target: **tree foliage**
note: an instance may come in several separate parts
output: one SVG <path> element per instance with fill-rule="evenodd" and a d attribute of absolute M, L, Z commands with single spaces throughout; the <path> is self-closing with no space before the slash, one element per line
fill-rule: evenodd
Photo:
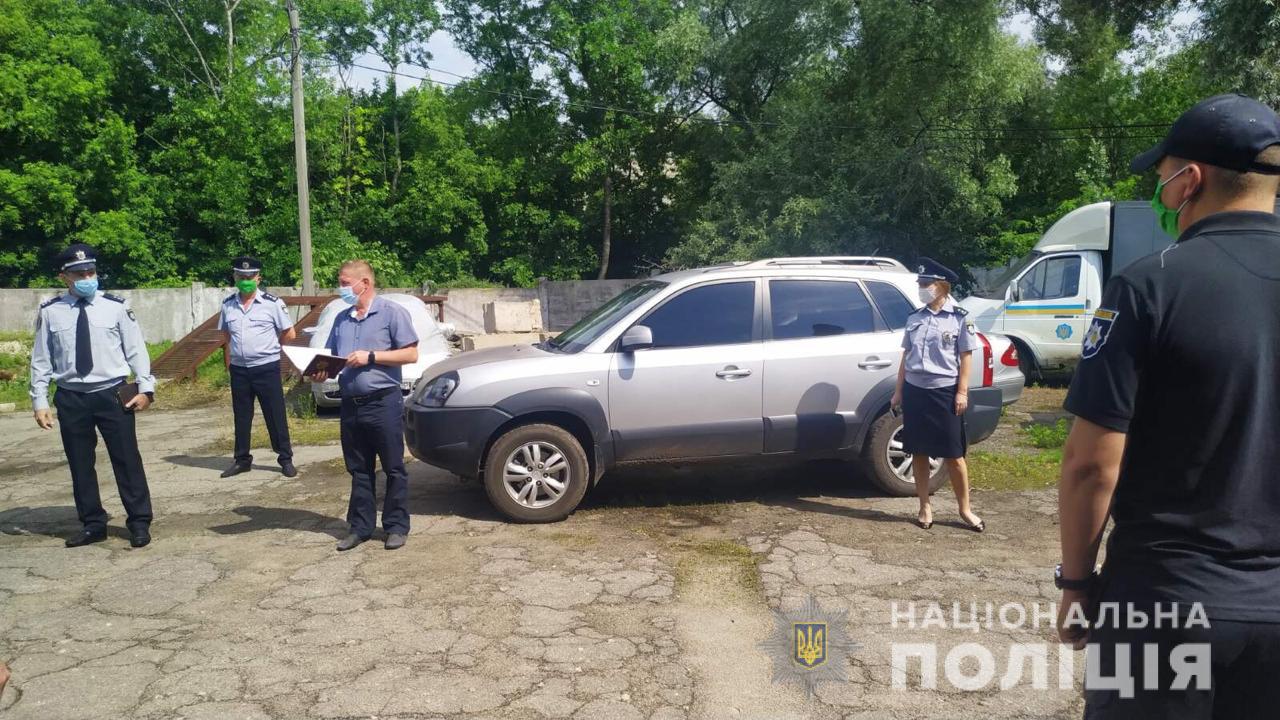
<path fill-rule="evenodd" d="M 1127 158 L 1152 143 L 1181 110 L 1203 96 L 1230 89 L 1280 104 L 1280 8 L 1274 0 L 977 0 L 962 3 L 877 0 L 301 0 L 316 272 L 324 283 L 349 256 L 367 257 L 389 284 L 534 283 L 538 278 L 627 277 L 657 269 L 778 254 L 885 253 L 907 259 L 925 253 L 958 266 L 997 263 L 1024 251 L 1049 222 L 1084 201 L 1146 197 L 1152 185 L 1127 173 Z M 270 283 L 296 284 L 299 266 L 289 85 L 289 34 L 283 3 L 266 0 L 7 0 L 0 4 L 0 285 L 21 286 L 51 283 L 50 259 L 69 241 L 100 246 L 108 282 L 117 287 L 225 281 L 227 257 L 248 252 L 264 258 Z M 446 87 L 405 82 L 434 62 L 427 47 L 440 31 L 476 61 L 476 73 Z M 374 58 L 391 69 L 375 82 L 356 85 L 354 69 Z"/>

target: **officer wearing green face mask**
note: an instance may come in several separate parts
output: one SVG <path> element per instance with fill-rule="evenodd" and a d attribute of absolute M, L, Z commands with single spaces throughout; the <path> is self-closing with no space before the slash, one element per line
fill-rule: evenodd
<path fill-rule="evenodd" d="M 250 441 L 255 398 L 261 407 L 272 447 L 285 477 L 296 477 L 297 471 L 293 464 L 280 369 L 281 343 L 292 339 L 297 335 L 284 302 L 274 295 L 259 289 L 261 262 L 253 257 L 242 256 L 233 259 L 232 266 L 237 292 L 223 301 L 218 327 L 226 334 L 230 356 L 230 373 L 235 433 L 234 464 L 220 475 L 224 478 L 250 471 L 251 467 Z"/>
<path fill-rule="evenodd" d="M 1133 172 L 1155 171 L 1159 177 L 1152 202 L 1162 227 L 1178 241 L 1166 250 L 1133 263 L 1110 280 L 1090 326 L 1064 407 L 1076 417 L 1065 448 L 1058 496 L 1062 557 L 1054 582 L 1062 590 L 1058 634 L 1063 642 L 1089 647 L 1091 665 L 1097 658 L 1098 677 L 1143 679 L 1129 698 L 1117 687 L 1086 686 L 1086 718 L 1217 718 L 1274 717 L 1280 694 L 1280 520 L 1280 441 L 1280 219 L 1274 211 L 1280 180 L 1280 117 L 1267 105 L 1239 95 L 1219 95 L 1198 103 L 1175 120 L 1164 140 L 1132 161 Z M 1173 671 L 1194 647 L 1204 678 L 1179 686 Z M 1108 517 L 1114 522 L 1101 573 L 1093 571 Z M 1110 618 L 1105 606 L 1122 609 Z"/>

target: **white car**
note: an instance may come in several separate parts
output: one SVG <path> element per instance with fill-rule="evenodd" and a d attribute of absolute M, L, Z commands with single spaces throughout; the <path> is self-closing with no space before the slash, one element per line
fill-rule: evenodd
<path fill-rule="evenodd" d="M 396 303 L 408 310 L 415 331 L 419 338 L 417 362 L 402 367 L 402 391 L 406 396 L 427 367 L 451 356 L 451 349 L 446 336 L 452 332 L 451 325 L 438 323 L 433 313 L 423 301 L 411 295 L 394 293 L 387 293 L 379 296 Z M 339 298 L 335 298 L 324 309 L 316 325 L 303 331 L 310 334 L 309 348 L 324 348 L 335 320 L 340 312 L 349 311 L 352 307 Z M 342 403 L 336 378 L 331 378 L 322 383 L 311 383 L 311 391 L 318 407 L 338 407 Z"/>

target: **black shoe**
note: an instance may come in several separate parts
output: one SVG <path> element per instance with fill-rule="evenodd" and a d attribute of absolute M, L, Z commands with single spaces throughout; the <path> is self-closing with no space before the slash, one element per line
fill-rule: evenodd
<path fill-rule="evenodd" d="M 390 533 L 386 538 L 384 546 L 386 550 L 393 550 L 398 549 L 404 546 L 407 540 L 406 534 L 398 533 Z"/>
<path fill-rule="evenodd" d="M 298 476 L 298 471 L 292 462 L 286 462 L 281 464 L 281 473 L 284 477 L 291 478 Z"/>
<path fill-rule="evenodd" d="M 231 467 L 223 471 L 220 475 L 221 478 L 227 478 L 250 471 L 251 466 L 247 464 L 236 464 Z"/>
<path fill-rule="evenodd" d="M 140 548 L 149 545 L 151 541 L 151 537 L 148 530 L 142 530 L 131 533 L 130 542 L 131 547 L 136 548 Z"/>
<path fill-rule="evenodd" d="M 368 540 L 369 536 L 362 537 L 353 533 L 350 533 L 340 541 L 339 541 L 336 547 L 338 551 L 346 551 L 352 549 Z"/>
<path fill-rule="evenodd" d="M 105 531 L 92 532 L 83 530 L 76 535 L 65 540 L 65 547 L 70 548 L 83 546 L 104 541 L 106 537 Z"/>

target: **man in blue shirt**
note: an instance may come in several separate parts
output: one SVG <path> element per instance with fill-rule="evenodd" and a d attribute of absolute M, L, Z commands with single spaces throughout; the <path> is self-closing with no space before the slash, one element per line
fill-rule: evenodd
<path fill-rule="evenodd" d="M 234 464 L 220 475 L 224 478 L 250 471 L 251 465 L 250 441 L 255 397 L 261 405 L 272 448 L 276 452 L 283 476 L 294 477 L 298 474 L 293 462 L 280 369 L 281 343 L 292 339 L 297 335 L 284 301 L 258 288 L 262 264 L 254 257 L 243 256 L 232 259 L 233 271 L 238 292 L 226 298 L 222 304 L 218 327 L 226 334 L 230 355 L 229 367 L 235 430 Z"/>
<path fill-rule="evenodd" d="M 338 376 L 341 397 L 341 440 L 346 468 L 353 478 L 348 514 L 349 534 L 336 545 L 339 551 L 349 550 L 369 539 L 376 524 L 375 458 L 380 461 L 387 478 L 382 517 L 386 549 L 393 550 L 405 545 L 410 523 L 407 505 L 407 474 L 405 469 L 402 422 L 401 366 L 416 362 L 418 338 L 406 309 L 377 295 L 372 268 L 363 259 L 345 262 L 339 273 L 339 294 L 353 309 L 339 313 L 326 344 L 331 353 L 346 358 L 346 364 Z M 308 377 L 313 382 L 322 382 L 328 377 L 323 371 Z"/>
<path fill-rule="evenodd" d="M 132 546 L 136 548 L 149 544 L 152 512 L 148 485 L 137 443 L 134 410 L 147 410 L 154 396 L 155 382 L 141 331 L 133 313 L 123 298 L 98 290 L 95 249 L 85 244 L 72 244 L 54 262 L 69 291 L 42 304 L 37 316 L 30 368 L 30 395 L 36 423 L 43 429 L 51 429 L 54 423 L 47 396 L 50 381 L 57 383 L 54 399 L 64 448 L 72 478 L 75 503 L 82 531 L 65 542 L 68 548 L 104 541 L 108 516 L 101 503 L 95 467 L 96 433 L 101 433 L 110 458 L 121 500 L 126 510 Z M 131 372 L 137 379 L 137 394 L 127 398 L 120 393 Z"/>

